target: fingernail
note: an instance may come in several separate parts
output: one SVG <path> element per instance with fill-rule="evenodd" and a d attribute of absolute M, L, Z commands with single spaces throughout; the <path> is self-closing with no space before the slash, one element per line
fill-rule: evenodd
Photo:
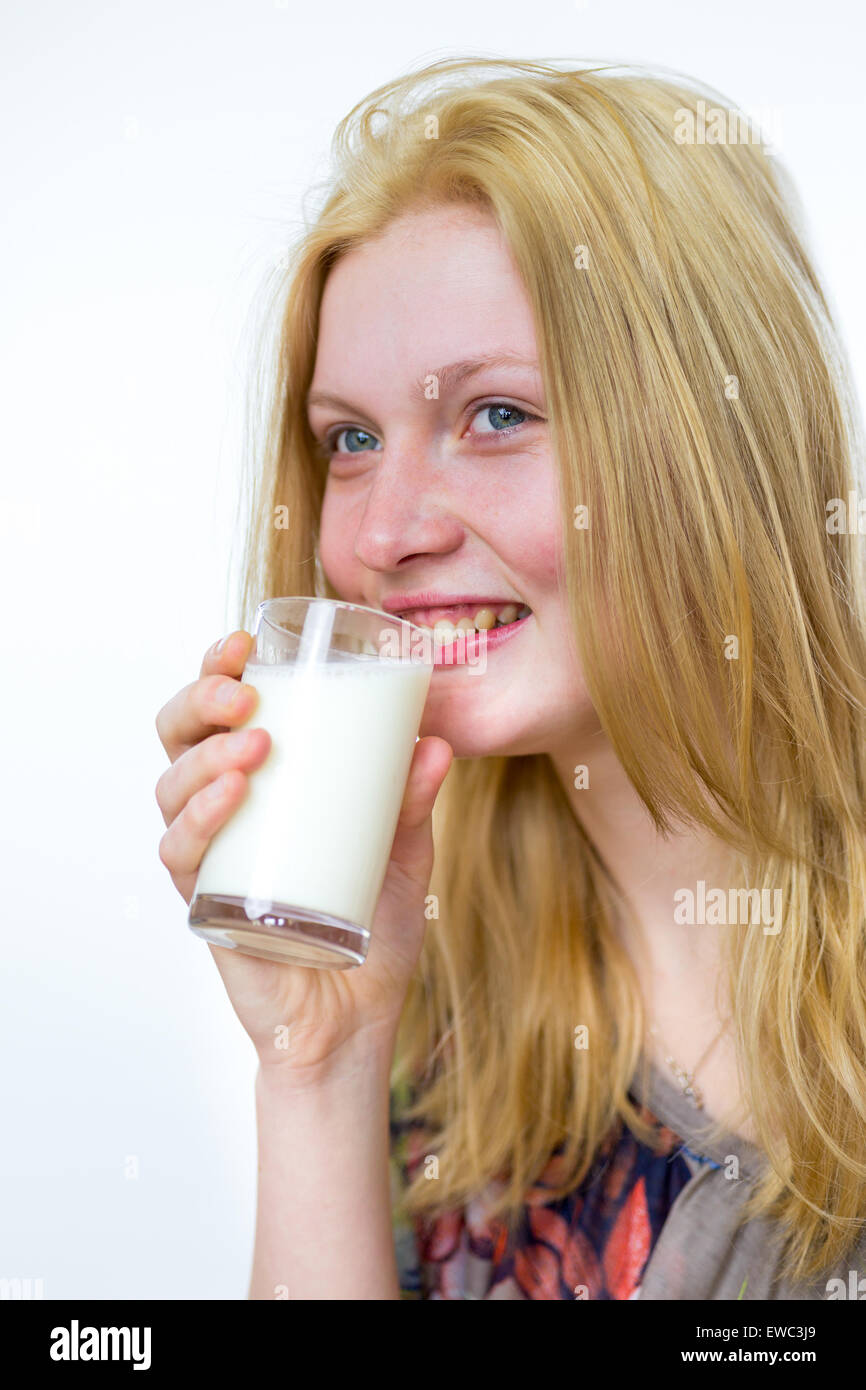
<path fill-rule="evenodd" d="M 245 751 L 249 742 L 249 732 L 246 730 L 238 730 L 227 736 L 226 743 L 227 751 L 233 755 L 241 753 Z"/>
<path fill-rule="evenodd" d="M 224 775 L 223 774 L 207 787 L 205 794 L 207 800 L 214 800 L 221 796 L 225 788 L 225 782 Z"/>

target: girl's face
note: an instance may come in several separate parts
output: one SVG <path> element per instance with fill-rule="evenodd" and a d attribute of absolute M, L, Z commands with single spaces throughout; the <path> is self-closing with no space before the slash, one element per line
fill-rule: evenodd
<path fill-rule="evenodd" d="M 394 612 L 426 625 L 512 604 L 532 610 L 525 622 L 490 642 L 483 670 L 467 664 L 435 666 L 420 733 L 445 737 L 458 757 L 539 753 L 580 742 L 599 727 L 582 681 L 560 580 L 562 523 L 557 470 L 552 457 L 531 310 L 518 271 L 492 217 L 462 205 L 405 215 L 340 260 L 329 275 L 322 299 L 317 355 L 308 406 L 310 426 L 331 459 L 321 518 L 320 551 L 324 572 L 343 600 Z"/>

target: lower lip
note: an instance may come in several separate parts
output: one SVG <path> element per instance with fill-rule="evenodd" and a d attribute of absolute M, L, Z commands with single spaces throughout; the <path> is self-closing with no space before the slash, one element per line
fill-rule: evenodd
<path fill-rule="evenodd" d="M 455 659 L 464 649 L 458 638 L 448 643 L 434 643 L 434 668 L 446 667 L 455 668 L 469 663 L 480 651 L 480 633 L 466 630 L 465 658 Z M 486 630 L 486 648 L 488 652 L 497 649 L 523 628 L 533 615 L 530 613 L 523 619 L 495 628 Z M 451 659 L 446 659 L 449 653 Z"/>

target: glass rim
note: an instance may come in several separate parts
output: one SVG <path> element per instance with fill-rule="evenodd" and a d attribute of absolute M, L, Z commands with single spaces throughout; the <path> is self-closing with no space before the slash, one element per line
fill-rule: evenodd
<path fill-rule="evenodd" d="M 288 602 L 313 603 L 325 603 L 348 610 L 371 614 L 386 620 L 390 623 L 416 631 L 424 636 L 429 633 L 429 629 L 408 619 L 369 606 L 356 604 L 349 601 L 332 599 L 327 596 L 315 595 L 282 595 L 263 600 L 256 605 L 255 616 L 264 615 L 264 611 L 269 605 Z M 292 635 L 298 635 L 285 628 L 279 623 L 271 624 Z"/>

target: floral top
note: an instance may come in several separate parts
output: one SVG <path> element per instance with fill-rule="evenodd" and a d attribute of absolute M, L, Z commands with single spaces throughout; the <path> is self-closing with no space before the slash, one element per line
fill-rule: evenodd
<path fill-rule="evenodd" d="M 470 1201 L 465 1209 L 433 1218 L 417 1218 L 411 1224 L 398 1216 L 395 1228 L 402 1298 L 572 1299 L 579 1298 L 626 1300 L 638 1296 L 643 1272 L 672 1204 L 692 1177 L 680 1137 L 664 1125 L 643 1105 L 640 1114 L 655 1130 L 655 1144 L 647 1147 L 620 1121 L 598 1153 L 590 1173 L 570 1195 L 547 1203 L 544 1190 L 557 1184 L 561 1147 L 557 1148 L 529 1195 L 516 1233 L 509 1235 L 503 1218 L 487 1218 L 483 1198 Z M 401 1121 L 395 1114 L 398 1100 L 409 1094 L 407 1088 L 392 1094 L 392 1161 L 398 1190 L 413 1178 L 426 1156 L 422 1121 Z"/>
<path fill-rule="evenodd" d="M 560 1149 L 555 1150 L 536 1184 L 530 1189 L 516 1229 L 509 1234 L 504 1218 L 490 1216 L 484 1192 L 461 1208 L 441 1215 L 409 1218 L 399 1208 L 402 1191 L 429 1157 L 422 1120 L 400 1118 L 410 1093 L 407 1083 L 393 1087 L 391 1097 L 391 1172 L 395 1243 L 401 1299 L 697 1299 L 809 1299 L 837 1297 L 833 1276 L 850 1284 L 849 1267 L 866 1269 L 866 1236 L 843 1264 L 809 1284 L 791 1284 L 780 1276 L 781 1244 L 776 1226 L 765 1218 L 739 1223 L 739 1215 L 764 1162 L 758 1150 L 738 1136 L 725 1135 L 715 1144 L 706 1138 L 707 1119 L 649 1062 L 644 1079 L 638 1071 L 631 1087 L 632 1098 L 653 1132 L 652 1144 L 641 1143 L 621 1120 L 609 1134 L 584 1181 L 564 1198 L 545 1201 L 545 1189 L 557 1185 Z"/>

